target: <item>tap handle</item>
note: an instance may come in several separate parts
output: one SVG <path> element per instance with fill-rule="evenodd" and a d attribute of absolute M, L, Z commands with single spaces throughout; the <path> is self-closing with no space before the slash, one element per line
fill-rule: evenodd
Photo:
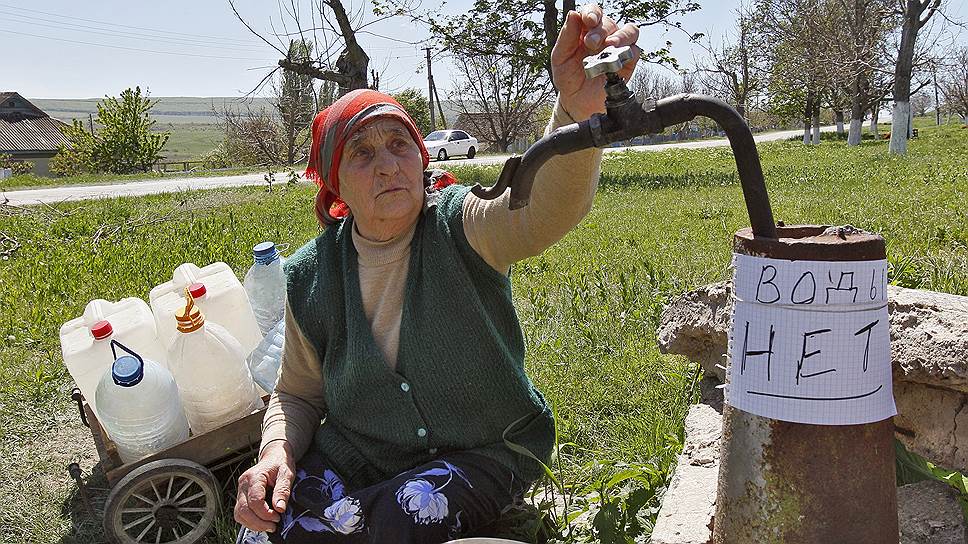
<path fill-rule="evenodd" d="M 607 46 L 600 53 L 586 57 L 583 60 L 585 74 L 588 79 L 594 78 L 602 74 L 609 73 L 616 73 L 621 70 L 625 63 L 634 58 L 635 55 L 631 46 L 624 46 L 620 47 L 612 46 Z"/>

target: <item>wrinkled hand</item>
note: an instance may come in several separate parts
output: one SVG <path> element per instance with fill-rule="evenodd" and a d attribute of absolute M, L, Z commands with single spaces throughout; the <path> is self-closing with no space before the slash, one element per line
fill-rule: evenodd
<path fill-rule="evenodd" d="M 288 502 L 294 477 L 294 463 L 289 445 L 284 441 L 270 442 L 263 451 L 257 464 L 246 471 L 239 477 L 237 501 L 233 512 L 236 522 L 254 531 L 273 532 Z M 265 498 L 268 488 L 272 488 L 271 509 Z"/>
<path fill-rule="evenodd" d="M 595 4 L 589 4 L 581 7 L 579 12 L 569 10 L 551 55 L 552 74 L 559 93 L 559 103 L 576 122 L 588 119 L 592 114 L 605 111 L 604 74 L 590 80 L 585 77 L 583 59 L 587 56 L 601 52 L 607 46 L 632 46 L 635 56 L 619 73 L 627 82 L 638 60 L 640 50 L 635 44 L 639 35 L 639 29 L 633 24 L 629 23 L 620 28 L 608 17 L 604 16 L 600 7 Z"/>

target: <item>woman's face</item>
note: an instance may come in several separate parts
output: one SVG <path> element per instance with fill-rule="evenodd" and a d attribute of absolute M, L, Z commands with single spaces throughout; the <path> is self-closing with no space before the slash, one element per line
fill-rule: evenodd
<path fill-rule="evenodd" d="M 380 118 L 366 125 L 353 133 L 344 147 L 338 173 L 340 181 L 340 196 L 350 208 L 361 234 L 369 238 L 386 239 L 402 232 L 415 221 L 423 205 L 424 195 L 422 157 L 419 148 L 402 122 L 391 118 Z"/>

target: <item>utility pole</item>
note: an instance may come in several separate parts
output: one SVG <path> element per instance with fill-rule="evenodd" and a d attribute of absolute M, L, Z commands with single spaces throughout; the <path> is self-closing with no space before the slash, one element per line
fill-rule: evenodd
<path fill-rule="evenodd" d="M 431 56 L 431 48 L 425 48 L 427 65 L 428 87 L 428 96 L 431 126 L 431 131 L 436 130 L 436 125 L 434 105 L 434 96 L 435 90 L 432 73 Z"/>

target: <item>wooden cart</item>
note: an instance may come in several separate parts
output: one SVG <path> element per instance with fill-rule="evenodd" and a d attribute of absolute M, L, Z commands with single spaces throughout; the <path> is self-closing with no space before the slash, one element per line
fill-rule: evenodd
<path fill-rule="evenodd" d="M 261 427 L 265 408 L 209 432 L 194 436 L 170 448 L 131 463 L 123 464 L 114 444 L 101 427 L 94 413 L 79 391 L 75 389 L 71 397 L 77 402 L 83 424 L 90 427 L 100 461 L 111 489 L 105 504 L 103 523 L 105 535 L 112 542 L 119 544 L 149 543 L 160 544 L 193 544 L 201 540 L 211 529 L 220 506 L 220 485 L 215 476 L 215 471 L 254 456 L 261 440 Z"/>

